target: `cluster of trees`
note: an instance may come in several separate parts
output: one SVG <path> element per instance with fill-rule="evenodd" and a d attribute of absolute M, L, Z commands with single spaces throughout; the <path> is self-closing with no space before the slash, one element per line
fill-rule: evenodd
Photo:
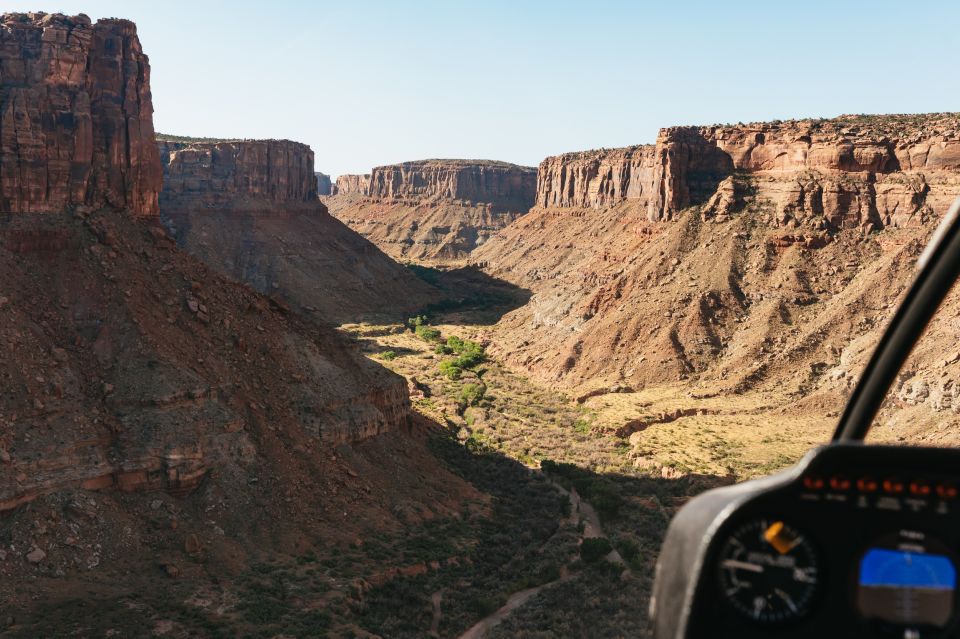
<path fill-rule="evenodd" d="M 451 335 L 444 341 L 439 330 L 429 325 L 428 319 L 424 316 L 419 315 L 409 319 L 407 323 L 411 330 L 420 338 L 435 345 L 435 353 L 443 355 L 455 355 L 455 358 L 441 361 L 439 365 L 439 371 L 451 380 L 456 381 L 462 378 L 464 371 L 470 371 L 477 377 L 477 381 L 464 384 L 460 391 L 458 398 L 461 411 L 467 407 L 479 404 L 486 394 L 487 387 L 482 381 L 483 369 L 477 368 L 488 360 L 483 346 L 477 342 Z"/>

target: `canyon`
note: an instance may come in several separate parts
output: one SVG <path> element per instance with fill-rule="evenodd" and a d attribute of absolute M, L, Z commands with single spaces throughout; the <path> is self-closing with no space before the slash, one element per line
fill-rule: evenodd
<path fill-rule="evenodd" d="M 622 385 L 633 389 L 678 379 L 696 394 L 737 393 L 760 388 L 786 388 L 798 399 L 822 390 L 836 410 L 909 280 L 915 260 L 936 222 L 960 191 L 960 120 L 954 113 L 919 116 L 849 116 L 836 119 L 663 129 L 654 145 L 568 154 L 545 159 L 539 168 L 537 206 L 470 256 L 491 275 L 532 291 L 531 302 L 507 316 L 497 327 L 499 353 L 515 366 L 526 368 L 542 380 L 573 387 Z"/>
<path fill-rule="evenodd" d="M 253 285 L 258 291 L 282 297 L 289 303 L 325 322 L 338 322 L 361 317 L 402 317 L 427 304 L 437 292 L 332 216 L 318 199 L 313 151 L 305 144 L 284 140 L 179 141 L 159 135 L 158 143 L 164 178 L 160 201 L 161 219 L 181 247 L 224 274 Z"/>
<path fill-rule="evenodd" d="M 369 175 L 339 175 L 334 195 L 324 200 L 332 214 L 369 239 L 394 259 L 448 264 L 461 262 L 492 235 L 526 212 L 533 203 L 536 190 L 536 169 L 502 162 L 463 160 L 424 160 L 374 168 Z"/>
<path fill-rule="evenodd" d="M 325 227 L 362 268 L 364 250 L 398 274 L 404 271 L 328 215 L 317 201 L 311 155 L 302 146 L 248 143 L 201 149 L 163 142 L 183 168 L 167 184 L 175 189 L 169 201 L 161 193 L 160 152 L 152 132 L 148 62 L 130 21 L 34 13 L 1 15 L 0 27 L 4 145 L 0 157 L 4 209 L 0 214 L 0 345 L 6 355 L 0 361 L 0 632 L 10 637 L 89 632 L 89 616 L 71 617 L 79 582 L 93 585 L 86 602 L 102 611 L 117 602 L 127 613 L 91 623 L 120 624 L 124 637 L 141 633 L 144 616 L 164 625 L 170 592 L 185 599 L 271 554 L 286 557 L 338 547 L 372 531 L 392 535 L 427 518 L 458 515 L 473 501 L 482 512 L 484 497 L 472 485 L 438 466 L 424 439 L 430 427 L 411 412 L 406 380 L 360 353 L 354 341 L 321 320 L 294 311 L 281 299 L 230 279 L 180 249 L 161 223 L 158 206 L 236 210 L 253 216 L 299 200 L 306 215 L 326 219 Z M 129 615 L 130 592 L 142 594 L 153 612 Z M 220 172 L 221 158 L 247 169 Z"/>
<path fill-rule="evenodd" d="M 0 471 L 0 634 L 7 636 L 328 637 L 517 636 L 643 636 L 656 554 L 671 515 L 693 495 L 715 486 L 780 470 L 825 438 L 881 332 L 913 276 L 923 246 L 960 189 L 960 114 L 868 116 L 663 128 L 653 143 L 546 157 L 537 169 L 491 160 L 431 159 L 374 167 L 369 174 L 331 177 L 316 170 L 313 148 L 294 140 L 196 138 L 154 133 L 150 65 L 132 21 L 40 13 L 5 13 L 0 18 L 0 349 Z M 959 300 L 951 296 L 900 375 L 878 421 L 878 439 L 956 445 L 960 412 Z"/>

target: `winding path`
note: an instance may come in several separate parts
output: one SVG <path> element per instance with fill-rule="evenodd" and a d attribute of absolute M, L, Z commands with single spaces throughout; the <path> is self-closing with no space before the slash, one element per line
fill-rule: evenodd
<path fill-rule="evenodd" d="M 503 606 L 490 615 L 482 619 L 460 635 L 458 639 L 482 639 L 493 628 L 499 624 L 515 610 L 524 605 L 542 590 L 575 578 L 576 573 L 564 566 L 559 579 L 541 585 L 516 592 L 511 595 Z M 548 478 L 549 483 L 559 491 L 567 496 L 571 506 L 569 519 L 560 519 L 560 526 L 567 521 L 582 521 L 584 525 L 583 538 L 606 538 L 596 511 L 589 503 L 581 499 L 575 488 L 568 490 Z M 626 567 L 625 561 L 615 548 L 604 558 L 608 561 Z M 432 629 L 439 628 L 439 592 L 433 595 L 434 609 L 434 622 Z"/>

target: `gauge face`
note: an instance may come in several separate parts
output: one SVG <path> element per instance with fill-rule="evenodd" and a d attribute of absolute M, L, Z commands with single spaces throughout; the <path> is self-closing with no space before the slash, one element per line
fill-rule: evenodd
<path fill-rule="evenodd" d="M 763 623 L 777 623 L 801 618 L 808 612 L 818 585 L 818 570 L 816 553 L 810 543 L 801 533 L 780 521 L 758 519 L 750 522 L 735 530 L 722 547 L 719 562 L 720 594 L 740 613 L 755 621 Z"/>

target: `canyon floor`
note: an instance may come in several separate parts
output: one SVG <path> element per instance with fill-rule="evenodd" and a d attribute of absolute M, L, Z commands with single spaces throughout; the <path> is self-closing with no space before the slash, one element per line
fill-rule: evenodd
<path fill-rule="evenodd" d="M 93 550 L 77 560 L 107 562 L 109 580 L 101 569 L 56 571 L 56 561 L 16 591 L 5 591 L 0 618 L 10 637 L 61 636 L 268 637 L 647 637 L 647 606 L 659 545 L 672 514 L 693 495 L 711 487 L 769 473 L 795 462 L 805 451 L 828 438 L 836 418 L 836 402 L 798 401 L 796 395 L 769 390 L 720 394 L 676 380 L 635 390 L 622 386 L 557 388 L 498 358 L 499 319 L 527 303 L 529 292 L 470 268 L 444 270 L 412 265 L 410 271 L 445 294 L 425 310 L 422 323 L 353 323 L 337 328 L 350 350 L 406 378 L 414 411 L 414 430 L 336 448 L 326 463 L 334 470 L 322 489 L 329 507 L 304 516 L 278 509 L 271 517 L 252 516 L 248 523 L 215 517 L 219 494 L 207 485 L 191 496 L 66 493 L 38 498 L 18 517 L 0 523 L 1 545 L 27 551 L 37 539 L 53 538 L 70 555 L 74 543 Z M 103 534 L 138 539 L 157 552 L 111 557 L 121 544 Z M 259 485 L 283 502 L 283 484 L 266 469 Z M 257 550 L 238 552 L 237 538 L 261 539 Z M 472 348 L 483 355 L 464 363 Z"/>

